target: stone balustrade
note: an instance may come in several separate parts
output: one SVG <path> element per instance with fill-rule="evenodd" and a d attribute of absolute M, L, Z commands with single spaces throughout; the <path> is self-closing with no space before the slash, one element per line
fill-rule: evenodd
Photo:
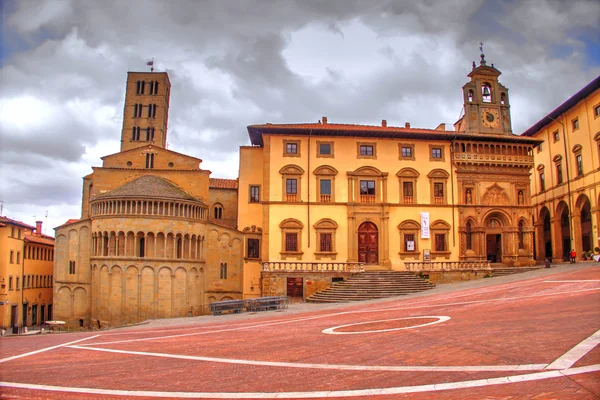
<path fill-rule="evenodd" d="M 455 271 L 478 270 L 491 270 L 491 262 L 486 260 L 484 261 L 456 261 L 424 262 L 406 262 L 404 263 L 406 270 L 418 272 L 423 271 Z"/>
<path fill-rule="evenodd" d="M 351 272 L 353 273 L 364 272 L 364 264 L 355 262 L 312 262 L 277 261 L 273 262 L 262 262 L 262 272 Z"/>
<path fill-rule="evenodd" d="M 529 164 L 533 165 L 533 156 L 531 155 L 498 154 L 481 153 L 467 153 L 462 152 L 460 153 L 454 153 L 453 157 L 455 161 L 478 162 L 487 162 L 519 164 Z"/>

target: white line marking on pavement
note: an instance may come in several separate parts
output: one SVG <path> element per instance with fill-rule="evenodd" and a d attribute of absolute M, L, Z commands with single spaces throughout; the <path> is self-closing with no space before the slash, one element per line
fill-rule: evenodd
<path fill-rule="evenodd" d="M 600 282 L 600 280 L 547 280 L 549 281 L 544 281 L 544 283 L 573 283 L 592 282 Z"/>
<path fill-rule="evenodd" d="M 366 365 L 328 364 L 300 363 L 233 359 L 209 357 L 160 353 L 132 351 L 81 346 L 70 346 L 70 348 L 80 349 L 122 354 L 137 355 L 188 360 L 232 364 L 279 367 L 310 369 L 377 371 L 406 372 L 418 371 L 419 372 L 470 372 L 493 371 L 510 371 L 543 370 L 547 364 L 500 365 L 484 366 L 388 366 Z"/>
<path fill-rule="evenodd" d="M 450 320 L 450 317 L 446 316 L 413 316 L 411 317 L 407 317 L 390 319 L 370 321 L 350 324 L 342 325 L 330 328 L 325 329 L 321 332 L 326 334 L 341 335 L 360 334 L 375 333 L 404 330 L 412 329 L 436 324 Z M 346 332 L 339 332 L 335 330 L 339 329 L 354 326 L 370 324 L 373 324 L 381 322 L 395 321 L 399 320 L 422 319 L 432 319 L 437 318 L 437 321 L 430 322 L 422 324 L 396 328 L 382 329 L 378 330 Z"/>
<path fill-rule="evenodd" d="M 558 369 L 560 370 L 569 368 L 573 366 L 577 361 L 583 357 L 589 352 L 596 346 L 600 343 L 600 329 L 593 334 L 575 346 L 553 362 L 546 367 L 546 369 Z"/>
<path fill-rule="evenodd" d="M 0 358 L 0 363 L 2 363 L 16 359 L 25 357 L 54 349 L 67 346 L 87 340 L 100 336 L 101 335 L 94 335 L 96 336 L 92 336 L 74 341 L 58 345 L 45 348 L 30 352 L 22 354 L 1 359 Z"/>
<path fill-rule="evenodd" d="M 5 387 L 62 392 L 136 397 L 189 398 L 209 398 L 230 399 L 301 398 L 349 397 L 402 394 L 406 393 L 435 392 L 444 390 L 461 389 L 533 381 L 556 378 L 573 375 L 600 371 L 600 364 L 590 366 L 559 371 L 547 371 L 521 375 L 515 375 L 495 378 L 412 386 L 404 386 L 384 388 L 333 391 L 275 392 L 174 392 L 119 390 L 73 387 L 67 387 L 7 382 L 0 382 L 0 387 Z"/>

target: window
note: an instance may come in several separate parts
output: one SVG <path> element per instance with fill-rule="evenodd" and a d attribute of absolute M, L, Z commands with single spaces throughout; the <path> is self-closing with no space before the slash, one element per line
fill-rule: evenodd
<path fill-rule="evenodd" d="M 150 168 L 148 169 L 154 168 L 154 154 L 152 153 L 147 153 L 146 156 L 146 168 Z"/>
<path fill-rule="evenodd" d="M 134 104 L 134 109 L 133 118 L 140 118 L 142 115 L 142 104 Z"/>
<path fill-rule="evenodd" d="M 286 157 L 299 157 L 301 156 L 300 152 L 301 150 L 300 141 L 298 140 L 283 140 L 283 156 Z"/>
<path fill-rule="evenodd" d="M 145 257 L 145 239 L 144 237 L 140 237 L 139 239 L 138 246 L 138 257 Z"/>
<path fill-rule="evenodd" d="M 357 158 L 361 158 L 376 159 L 376 143 L 372 142 L 358 142 L 357 145 Z"/>
<path fill-rule="evenodd" d="M 330 233 L 320 233 L 319 247 L 319 251 L 322 252 L 332 252 L 333 247 L 332 246 L 332 234 Z"/>
<path fill-rule="evenodd" d="M 14 263 L 14 250 L 10 250 L 9 262 L 12 264 Z"/>
<path fill-rule="evenodd" d="M 540 171 L 539 173 L 540 189 L 541 191 L 545 191 L 545 175 L 543 171 Z"/>
<path fill-rule="evenodd" d="M 523 225 L 523 221 L 520 221 L 518 225 L 518 245 L 519 249 L 524 249 L 524 238 Z"/>
<path fill-rule="evenodd" d="M 216 219 L 222 219 L 223 217 L 223 206 L 219 203 L 218 203 L 213 206 L 213 218 Z"/>
<path fill-rule="evenodd" d="M 19 264 L 20 264 L 20 259 L 21 255 L 20 252 L 17 252 L 16 255 L 16 263 Z"/>
<path fill-rule="evenodd" d="M 11 232 L 10 237 L 14 238 L 15 236 L 15 230 L 14 226 L 11 226 Z"/>
<path fill-rule="evenodd" d="M 327 142 L 317 141 L 317 157 L 324 158 L 333 158 L 333 149 L 334 143 L 332 142 Z"/>
<path fill-rule="evenodd" d="M 294 232 L 295 233 L 285 233 L 285 251 L 288 252 L 297 252 L 298 250 L 298 234 Z"/>
<path fill-rule="evenodd" d="M 260 241 L 259 239 L 249 238 L 247 241 L 247 258 L 256 259 L 260 258 Z"/>
<path fill-rule="evenodd" d="M 38 306 L 39 305 L 35 304 L 32 307 L 32 325 L 36 325 L 37 324 L 37 320 Z"/>
<path fill-rule="evenodd" d="M 301 237 L 303 226 L 302 222 L 293 218 L 288 218 L 281 222 L 279 225 L 282 231 L 281 256 L 284 261 L 287 257 L 291 257 L 295 259 L 301 259 L 302 252 Z"/>
<path fill-rule="evenodd" d="M 404 158 L 412 158 L 412 153 L 413 151 L 412 147 L 405 146 L 401 148 L 401 157 Z"/>
<path fill-rule="evenodd" d="M 576 118 L 571 121 L 572 125 L 572 130 L 575 131 L 579 129 L 579 123 L 578 118 Z"/>
<path fill-rule="evenodd" d="M 542 148 L 543 143 L 539 143 L 539 145 L 537 147 L 537 152 L 539 153 L 543 151 L 543 146 Z"/>
<path fill-rule="evenodd" d="M 256 185 L 250 185 L 250 191 L 249 202 L 253 203 L 257 203 L 260 202 L 260 186 Z"/>
<path fill-rule="evenodd" d="M 583 168 L 582 155 L 580 154 L 576 154 L 576 164 L 577 176 L 582 176 L 583 174 Z"/>
<path fill-rule="evenodd" d="M 227 263 L 221 263 L 220 266 L 220 279 L 227 279 Z"/>
<path fill-rule="evenodd" d="M 420 224 L 413 220 L 406 220 L 399 224 L 398 227 L 400 235 L 400 249 L 399 253 L 402 259 L 406 257 L 410 258 L 412 257 L 416 259 L 419 255 L 419 251 L 418 240 L 420 229 Z"/>
<path fill-rule="evenodd" d="M 151 81 L 150 83 L 149 81 L 150 89 L 150 94 L 154 95 L 158 94 L 158 90 L 159 82 L 157 81 Z"/>
<path fill-rule="evenodd" d="M 156 117 L 156 113 L 157 105 L 155 104 L 152 104 L 148 105 L 148 112 L 147 117 L 150 118 L 154 118 Z"/>
<path fill-rule="evenodd" d="M 557 183 L 562 185 L 563 181 L 562 164 L 557 164 L 556 167 L 557 179 Z"/>
<path fill-rule="evenodd" d="M 506 95 L 505 93 L 501 93 L 501 101 L 500 99 L 501 104 L 506 104 Z"/>
<path fill-rule="evenodd" d="M 321 179 L 319 182 L 319 190 L 320 190 L 319 194 L 320 198 L 319 200 L 322 202 L 331 202 L 331 180 L 329 179 Z"/>
<path fill-rule="evenodd" d="M 405 234 L 404 237 L 404 251 L 407 252 L 414 252 L 415 250 L 415 235 L 411 233 L 412 234 Z"/>
<path fill-rule="evenodd" d="M 434 203 L 437 204 L 441 204 L 443 203 L 444 193 L 444 184 L 442 183 L 434 183 L 434 199 L 435 199 Z"/>
<path fill-rule="evenodd" d="M 430 161 L 445 161 L 444 147 L 437 145 L 429 145 L 430 155 Z"/>
<path fill-rule="evenodd" d="M 403 182 L 403 203 L 406 204 L 413 204 L 414 202 L 414 184 L 411 180 L 410 182 Z"/>
<path fill-rule="evenodd" d="M 416 186 L 417 179 L 419 175 L 418 171 L 412 168 L 404 168 L 396 174 L 398 176 L 400 183 L 400 188 L 402 192 L 400 194 L 400 204 L 416 204 Z"/>
<path fill-rule="evenodd" d="M 593 112 L 594 118 L 598 118 L 600 115 L 600 103 L 599 105 L 595 105 L 593 108 Z"/>
<path fill-rule="evenodd" d="M 140 127 L 133 127 L 132 130 L 132 141 L 139 141 L 140 139 Z"/>
<path fill-rule="evenodd" d="M 20 290 L 20 278 L 18 277 L 16 277 L 16 290 Z"/>
<path fill-rule="evenodd" d="M 69 274 L 75 274 L 75 261 L 69 261 Z"/>
<path fill-rule="evenodd" d="M 448 178 L 450 176 L 448 172 L 442 169 L 436 169 L 431 171 L 428 175 L 430 182 L 430 204 L 445 204 L 447 203 L 445 186 L 446 187 Z"/>
<path fill-rule="evenodd" d="M 361 145 L 360 148 L 360 155 L 363 156 L 373 156 L 374 154 L 374 150 L 373 146 L 369 145 Z"/>
<path fill-rule="evenodd" d="M 560 138 L 559 136 L 559 132 L 557 131 L 556 131 L 552 133 L 554 142 L 558 142 Z"/>
<path fill-rule="evenodd" d="M 473 102 L 474 93 L 473 90 L 468 90 L 467 97 L 467 99 L 469 103 Z"/>
<path fill-rule="evenodd" d="M 155 128 L 152 128 L 148 127 L 147 129 L 146 127 L 146 141 L 154 141 Z M 138 133 L 138 141 L 139 139 L 139 131 Z"/>
<path fill-rule="evenodd" d="M 19 239 L 21 239 L 21 234 L 22 232 L 20 228 L 17 230 L 18 238 Z"/>
<path fill-rule="evenodd" d="M 471 224 L 469 221 L 466 226 L 466 231 L 465 229 L 466 237 L 466 249 L 468 250 L 472 250 L 473 246 L 472 245 L 472 229 Z"/>
<path fill-rule="evenodd" d="M 435 234 L 435 251 L 442 252 L 442 251 L 446 251 L 445 240 L 445 235 L 443 234 Z"/>
<path fill-rule="evenodd" d="M 9 290 L 13 290 L 13 277 L 11 276 L 9 276 Z"/>
<path fill-rule="evenodd" d="M 482 86 L 482 101 L 486 103 L 490 103 L 492 100 L 492 89 L 490 84 L 488 83 L 484 83 Z"/>
<path fill-rule="evenodd" d="M 145 82 L 143 81 L 137 81 L 136 84 L 136 93 L 137 95 L 144 94 L 145 84 Z"/>
<path fill-rule="evenodd" d="M 439 148 L 433 148 L 432 151 L 431 157 L 434 159 L 441 159 L 442 157 L 442 150 Z"/>
<path fill-rule="evenodd" d="M 375 180 L 360 180 L 360 203 L 374 203 L 376 200 Z"/>
<path fill-rule="evenodd" d="M 289 178 L 291 179 L 286 179 L 286 201 L 297 201 L 297 179 L 293 178 Z"/>

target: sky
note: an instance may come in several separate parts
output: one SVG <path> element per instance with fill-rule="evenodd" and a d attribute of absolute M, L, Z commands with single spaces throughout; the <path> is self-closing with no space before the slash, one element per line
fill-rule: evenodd
<path fill-rule="evenodd" d="M 487 62 L 502 71 L 500 82 L 509 88 L 514 133 L 520 134 L 600 74 L 600 1 L 594 0 L 438 0 L 405 1 L 401 0 L 126 0 L 1 0 L 0 5 L 0 196 L 2 215 L 34 225 L 36 218 L 45 222 L 44 233 L 54 235 L 53 228 L 81 214 L 82 177 L 92 172 L 91 166 L 102 166 L 100 157 L 119 151 L 125 86 L 127 71 L 147 71 L 146 62 L 154 58 L 156 71 L 168 71 L 172 85 L 168 132 L 168 148 L 203 159 L 202 168 L 212 171 L 212 177 L 237 178 L 239 146 L 250 145 L 246 127 L 251 124 L 316 122 L 325 115 L 330 123 L 379 125 L 384 118 L 390 126 L 402 126 L 409 121 L 412 127 L 435 129 L 442 122 L 452 124 L 459 118 L 462 107 L 462 90 L 473 61 L 479 61 L 481 41 Z"/>

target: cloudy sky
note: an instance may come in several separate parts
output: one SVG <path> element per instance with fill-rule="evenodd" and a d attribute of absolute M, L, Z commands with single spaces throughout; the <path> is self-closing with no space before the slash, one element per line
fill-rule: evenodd
<path fill-rule="evenodd" d="M 600 2 L 596 0 L 555 1 L 551 0 L 498 1 L 470 0 L 320 0 L 196 0 L 1 0 L 0 83 L 0 194 L 4 215 L 32 224 L 49 212 L 46 234 L 69 218 L 80 217 L 81 178 L 101 163 L 100 157 L 118 151 L 127 71 L 147 71 L 145 62 L 154 57 L 157 70 L 168 71 L 172 84 L 168 148 L 201 158 L 214 177 L 236 178 L 238 171 L 238 146 L 249 144 L 246 126 L 259 123 L 315 122 L 326 115 L 331 123 L 379 124 L 385 118 L 391 127 L 410 122 L 413 127 L 434 128 L 441 122 L 453 123 L 460 116 L 462 101 L 461 89 L 474 61 L 479 59 L 479 41 L 483 41 L 486 60 L 502 71 L 501 82 L 510 89 L 514 132 L 519 134 L 600 74 Z"/>

